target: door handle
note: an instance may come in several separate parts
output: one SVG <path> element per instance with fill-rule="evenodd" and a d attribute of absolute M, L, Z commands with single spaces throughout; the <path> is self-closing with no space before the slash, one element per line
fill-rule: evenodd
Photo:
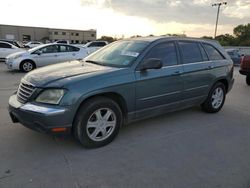
<path fill-rule="evenodd" d="M 175 71 L 175 72 L 171 74 L 173 75 L 178 75 L 182 73 L 181 71 Z"/>
<path fill-rule="evenodd" d="M 213 69 L 215 67 L 212 65 L 210 65 L 206 68 L 209 69 Z"/>

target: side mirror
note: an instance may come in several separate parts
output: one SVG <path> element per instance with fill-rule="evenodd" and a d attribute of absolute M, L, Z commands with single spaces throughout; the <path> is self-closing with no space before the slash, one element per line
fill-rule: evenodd
<path fill-rule="evenodd" d="M 144 71 L 148 69 L 161 69 L 163 65 L 162 60 L 155 58 L 149 58 L 151 59 L 147 59 L 143 62 L 142 63 L 140 67 L 140 71 Z"/>
<path fill-rule="evenodd" d="M 43 52 L 39 50 L 35 53 L 38 55 L 41 55 L 42 53 Z"/>

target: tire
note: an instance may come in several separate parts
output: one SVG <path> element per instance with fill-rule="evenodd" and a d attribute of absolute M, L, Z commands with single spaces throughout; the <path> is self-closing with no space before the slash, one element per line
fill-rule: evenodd
<path fill-rule="evenodd" d="M 246 77 L 246 84 L 249 85 L 250 85 L 250 75 L 249 73 Z"/>
<path fill-rule="evenodd" d="M 23 61 L 20 65 L 20 70 L 23 72 L 29 72 L 34 69 L 35 69 L 35 65 L 34 62 L 25 60 L 26 61 Z"/>
<path fill-rule="evenodd" d="M 208 113 L 215 113 L 220 111 L 224 104 L 226 96 L 226 92 L 225 85 L 223 83 L 219 82 L 217 82 L 212 88 L 209 93 L 209 94 L 206 100 L 201 106 L 204 111 Z"/>
<path fill-rule="evenodd" d="M 104 146 L 112 142 L 117 135 L 123 122 L 122 112 L 118 104 L 112 100 L 108 98 L 104 97 L 96 97 L 89 100 L 81 106 L 77 113 L 73 126 L 74 135 L 83 146 L 87 148 L 95 148 L 99 147 Z"/>

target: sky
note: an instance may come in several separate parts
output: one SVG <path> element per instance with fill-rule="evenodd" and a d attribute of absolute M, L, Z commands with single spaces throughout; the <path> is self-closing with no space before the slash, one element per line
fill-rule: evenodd
<path fill-rule="evenodd" d="M 0 0 L 0 24 L 17 25 L 70 29 L 96 29 L 98 38 L 104 35 L 120 38 L 121 37 L 129 37 L 135 35 L 140 35 L 145 36 L 153 34 L 153 35 L 176 34 L 181 34 L 185 33 L 188 36 L 196 37 L 207 36 L 213 36 L 217 11 L 217 7 L 211 7 L 212 3 L 218 2 L 218 0 L 163 0 Z M 220 19 L 218 29 L 218 34 L 233 33 L 233 28 L 240 24 L 246 24 L 250 22 L 250 0 L 227 0 L 227 6 L 221 6 Z"/>

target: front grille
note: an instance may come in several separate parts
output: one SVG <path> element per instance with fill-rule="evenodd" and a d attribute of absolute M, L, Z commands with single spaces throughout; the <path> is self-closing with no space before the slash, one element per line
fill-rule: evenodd
<path fill-rule="evenodd" d="M 0 58 L 0 62 L 6 62 L 6 58 Z"/>
<path fill-rule="evenodd" d="M 17 93 L 17 100 L 22 103 L 26 103 L 33 93 L 35 89 L 35 88 L 32 84 L 22 81 L 19 86 Z"/>

